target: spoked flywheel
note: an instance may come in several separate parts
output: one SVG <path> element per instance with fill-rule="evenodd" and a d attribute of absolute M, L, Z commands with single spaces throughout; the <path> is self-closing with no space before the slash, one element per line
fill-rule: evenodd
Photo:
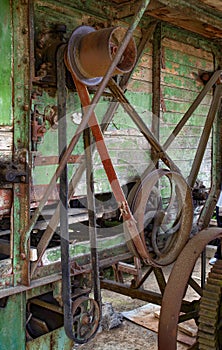
<path fill-rule="evenodd" d="M 177 257 L 189 238 L 190 233 L 192 226 L 193 209 L 191 192 L 189 187 L 183 177 L 178 173 L 163 169 L 157 169 L 146 175 L 135 186 L 130 193 L 128 200 L 130 207 L 136 221 L 138 230 L 144 245 L 152 257 L 153 263 L 157 265 L 167 265 L 173 262 Z M 130 241 L 129 250 L 132 245 Z"/>
<path fill-rule="evenodd" d="M 222 260 L 218 260 L 212 268 L 208 276 L 207 282 L 200 302 L 199 321 L 198 336 L 199 350 L 218 350 L 222 349 Z"/>
<path fill-rule="evenodd" d="M 99 307 L 97 303 L 94 299 L 83 296 L 74 300 L 72 305 L 73 321 L 73 327 L 75 338 L 78 343 L 85 343 L 95 336 L 99 326 L 100 318 L 100 311 Z"/>

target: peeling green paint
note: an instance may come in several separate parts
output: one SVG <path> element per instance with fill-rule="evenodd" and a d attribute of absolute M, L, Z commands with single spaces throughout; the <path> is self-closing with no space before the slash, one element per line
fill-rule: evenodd
<path fill-rule="evenodd" d="M 20 293 L 9 297 L 7 301 L 6 307 L 0 309 L 0 335 L 1 333 L 0 340 L 0 350 L 25 350 L 25 340 L 26 336 L 25 332 L 26 324 L 26 312 L 25 297 L 25 293 Z"/>
<path fill-rule="evenodd" d="M 10 1 L 1 1 L 1 10 L 0 33 L 1 42 L 0 51 L 0 65 L 1 69 L 0 90 L 0 125 L 12 125 L 12 23 L 11 12 Z"/>
<path fill-rule="evenodd" d="M 113 237 L 108 237 L 105 239 L 98 239 L 98 250 L 102 250 L 108 248 L 114 247 L 122 243 L 125 243 L 125 238 L 124 234 L 119 234 Z M 88 241 L 83 243 L 80 242 L 73 245 L 70 245 L 70 258 L 78 258 L 78 256 L 90 253 L 90 242 Z M 60 247 L 55 247 L 57 248 L 53 248 L 49 249 L 45 252 L 44 259 L 50 263 L 57 262 L 55 261 L 60 261 L 61 256 Z"/>
<path fill-rule="evenodd" d="M 72 349 L 74 344 L 73 341 L 68 338 L 65 333 L 64 328 L 60 328 L 56 330 L 55 330 L 40 337 L 31 341 L 27 342 L 26 349 L 27 350 L 47 350 L 51 349 L 56 350 L 70 350 Z"/>

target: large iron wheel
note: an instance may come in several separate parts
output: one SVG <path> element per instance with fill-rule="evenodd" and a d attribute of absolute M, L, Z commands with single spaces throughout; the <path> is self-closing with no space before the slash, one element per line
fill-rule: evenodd
<path fill-rule="evenodd" d="M 164 292 L 160 316 L 158 337 L 159 345 L 159 350 L 176 350 L 177 346 L 177 327 L 182 303 L 189 281 L 192 272 L 198 258 L 208 243 L 214 239 L 222 236 L 222 228 L 209 228 L 201 231 L 191 239 L 188 242 L 178 257 L 173 267 Z M 206 347 L 202 349 L 212 350 L 214 348 Z M 193 315 L 196 315 L 198 311 L 196 307 L 196 313 L 194 309 Z M 193 348 L 191 349 L 197 349 L 197 342 Z M 199 295 L 203 294 L 203 291 L 199 290 Z M 200 297 L 198 302 L 200 302 Z"/>

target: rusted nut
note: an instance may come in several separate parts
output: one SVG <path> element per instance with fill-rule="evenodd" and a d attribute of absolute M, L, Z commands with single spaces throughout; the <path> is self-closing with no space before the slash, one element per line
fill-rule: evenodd
<path fill-rule="evenodd" d="M 23 110 L 27 112 L 28 110 L 29 112 L 29 105 L 28 104 L 24 104 L 23 106 Z"/>
<path fill-rule="evenodd" d="M 26 254 L 25 253 L 21 253 L 20 256 L 21 259 L 24 260 L 26 259 Z"/>
<path fill-rule="evenodd" d="M 26 176 L 24 175 L 23 174 L 20 178 L 21 182 L 24 183 L 26 182 Z"/>
<path fill-rule="evenodd" d="M 90 322 L 90 317 L 86 314 L 83 315 L 81 320 L 83 325 L 88 325 Z"/>
<path fill-rule="evenodd" d="M 28 28 L 27 27 L 23 27 L 22 32 L 22 34 L 27 34 L 28 32 Z"/>

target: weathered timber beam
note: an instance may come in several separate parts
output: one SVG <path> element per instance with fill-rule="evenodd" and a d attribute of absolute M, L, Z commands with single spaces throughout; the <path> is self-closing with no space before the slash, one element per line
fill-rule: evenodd
<path fill-rule="evenodd" d="M 101 281 L 101 288 L 104 289 L 118 293 L 124 295 L 126 295 L 132 298 L 137 299 L 156 304 L 157 305 L 161 305 L 162 303 L 162 295 L 152 291 L 148 291 L 143 289 L 138 288 L 138 289 L 131 288 L 131 287 L 124 284 L 104 279 L 102 280 Z M 183 312 L 187 312 L 192 311 L 193 307 L 193 304 L 187 301 L 183 301 L 181 308 L 182 313 Z"/>

